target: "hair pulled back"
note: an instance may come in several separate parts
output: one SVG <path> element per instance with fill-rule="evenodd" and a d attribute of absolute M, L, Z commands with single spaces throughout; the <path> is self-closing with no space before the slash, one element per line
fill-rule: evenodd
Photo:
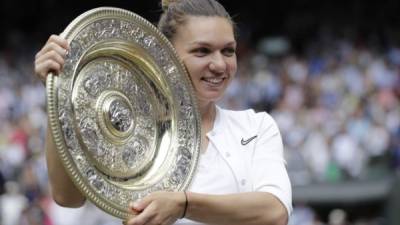
<path fill-rule="evenodd" d="M 213 16 L 226 18 L 234 27 L 234 24 L 230 16 L 223 6 L 219 2 L 215 0 L 162 0 L 161 4 L 163 12 L 160 18 L 158 25 L 159 30 L 170 40 L 172 40 L 179 26 L 184 24 L 188 16 L 200 16 L 213 17 Z"/>

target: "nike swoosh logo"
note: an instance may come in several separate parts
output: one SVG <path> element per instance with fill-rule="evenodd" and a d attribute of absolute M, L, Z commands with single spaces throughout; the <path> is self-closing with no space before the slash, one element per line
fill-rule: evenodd
<path fill-rule="evenodd" d="M 245 141 L 242 137 L 241 142 L 242 145 L 246 145 L 259 136 L 257 135 L 250 137 L 250 138 L 246 140 Z"/>

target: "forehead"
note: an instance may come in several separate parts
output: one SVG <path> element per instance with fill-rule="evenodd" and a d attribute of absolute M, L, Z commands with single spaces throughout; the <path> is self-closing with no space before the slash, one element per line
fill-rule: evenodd
<path fill-rule="evenodd" d="M 188 16 L 185 21 L 185 23 L 178 27 L 176 35 L 176 41 L 183 42 L 188 44 L 200 42 L 213 43 L 227 43 L 235 41 L 233 27 L 231 23 L 228 19 L 221 17 L 214 16 L 210 17 L 206 16 Z"/>

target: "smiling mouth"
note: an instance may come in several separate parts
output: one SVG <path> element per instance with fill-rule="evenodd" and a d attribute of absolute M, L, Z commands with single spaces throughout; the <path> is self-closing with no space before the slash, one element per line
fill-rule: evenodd
<path fill-rule="evenodd" d="M 201 78 L 202 81 L 204 81 L 209 84 L 214 85 L 218 85 L 222 84 L 222 83 L 225 79 L 225 77 L 211 77 L 209 78 Z"/>

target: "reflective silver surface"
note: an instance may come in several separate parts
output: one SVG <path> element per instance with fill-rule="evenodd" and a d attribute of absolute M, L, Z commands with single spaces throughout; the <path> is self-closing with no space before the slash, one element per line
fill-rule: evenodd
<path fill-rule="evenodd" d="M 81 15 L 70 24 L 62 34 L 70 43 L 71 49 L 67 56 L 63 72 L 58 76 L 49 75 L 47 82 L 48 111 L 52 133 L 60 156 L 67 171 L 77 186 L 88 199 L 107 212 L 123 219 L 129 217 L 128 203 L 155 191 L 178 191 L 187 188 L 197 164 L 200 146 L 200 119 L 197 111 L 194 94 L 184 67 L 178 58 L 172 46 L 160 32 L 147 21 L 131 12 L 115 8 L 97 8 Z"/>

